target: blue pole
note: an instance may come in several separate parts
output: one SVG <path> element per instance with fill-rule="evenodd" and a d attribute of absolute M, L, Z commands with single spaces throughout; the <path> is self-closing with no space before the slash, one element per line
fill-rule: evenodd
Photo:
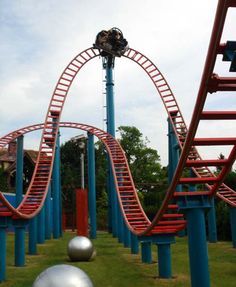
<path fill-rule="evenodd" d="M 26 221 L 21 219 L 17 219 L 13 221 L 13 223 L 15 227 L 15 266 L 20 267 L 24 266 L 25 264 L 25 231 Z"/>
<path fill-rule="evenodd" d="M 24 266 L 25 264 L 25 221 L 17 220 L 14 221 L 15 229 L 15 266 Z M 16 165 L 16 206 L 17 206 L 21 203 L 23 196 L 23 143 L 23 136 L 21 136 L 17 138 L 17 144 Z"/>
<path fill-rule="evenodd" d="M 51 239 L 51 230 L 52 232 L 51 223 L 51 185 L 50 183 L 48 190 L 47 196 L 46 198 L 44 207 L 45 211 L 45 239 Z"/>
<path fill-rule="evenodd" d="M 117 224 L 118 231 L 117 229 L 118 237 L 118 242 L 120 243 L 124 243 L 124 233 L 123 222 L 123 218 L 121 212 L 120 207 L 119 205 L 117 210 L 118 212 L 117 221 L 118 219 L 118 226 Z"/>
<path fill-rule="evenodd" d="M 211 205 L 211 206 L 207 214 L 208 224 L 208 241 L 211 243 L 216 243 L 217 241 L 217 231 L 216 220 L 215 205 L 215 201 L 213 197 L 210 201 Z"/>
<path fill-rule="evenodd" d="M 7 218 L 5 217 L 0 217 L 0 283 L 6 280 L 6 234 L 7 222 Z"/>
<path fill-rule="evenodd" d="M 28 250 L 30 255 L 36 255 L 37 253 L 37 217 L 33 217 L 35 218 L 30 219 L 29 224 L 29 231 L 28 246 Z"/>
<path fill-rule="evenodd" d="M 62 223 L 62 197 L 61 180 L 61 168 L 60 151 L 60 138 L 59 139 L 58 145 L 59 161 L 58 165 L 59 177 L 58 181 L 59 189 L 59 196 L 58 200 L 59 210 L 58 214 L 59 218 L 59 237 L 62 237 L 63 236 Z M 61 133 L 58 133 L 58 137 L 60 137 L 60 134 Z"/>
<path fill-rule="evenodd" d="M 21 203 L 23 195 L 23 152 L 23 136 L 21 136 L 17 138 L 17 145 L 16 164 L 16 207 Z"/>
<path fill-rule="evenodd" d="M 191 286 L 194 287 L 210 287 L 210 281 L 208 263 L 208 258 L 207 243 L 205 227 L 205 219 L 204 208 L 190 208 L 186 210 L 187 224 L 188 237 L 189 255 L 190 262 L 191 280 Z"/>
<path fill-rule="evenodd" d="M 139 252 L 139 242 L 137 236 L 135 234 L 131 233 L 131 253 L 134 254 L 138 254 Z"/>
<path fill-rule="evenodd" d="M 141 241 L 141 259 L 143 263 L 151 264 L 152 262 L 152 256 L 151 245 L 151 241 L 145 240 L 146 241 Z"/>
<path fill-rule="evenodd" d="M 94 136 L 90 133 L 88 133 L 88 185 L 89 189 L 88 196 L 89 209 L 90 227 L 90 238 L 95 240 L 96 236 L 96 231 L 97 227 L 96 222 L 96 195 L 95 176 L 95 157 L 94 140 Z"/>
<path fill-rule="evenodd" d="M 230 207 L 230 216 L 231 230 L 231 234 L 232 238 L 233 248 L 236 248 L 236 208 L 234 207 Z"/>
<path fill-rule="evenodd" d="M 114 57 L 112 56 L 108 56 L 104 58 L 104 67 L 106 70 L 106 94 L 107 116 L 107 132 L 111 134 L 111 135 L 115 137 L 115 117 L 114 104 L 114 100 L 113 85 L 114 87 L 113 79 Z M 109 161 L 108 173 L 109 181 L 110 202 L 109 204 L 111 207 L 111 214 L 108 216 L 112 218 L 112 232 L 114 237 L 118 236 L 117 235 L 117 223 L 118 225 L 117 214 L 118 202 L 112 172 L 111 165 Z"/>
<path fill-rule="evenodd" d="M 124 220 L 123 221 L 123 226 L 124 234 L 123 232 L 124 236 L 124 247 L 131 247 L 131 233 L 127 227 Z"/>
<path fill-rule="evenodd" d="M 171 258 L 171 253 L 170 244 L 168 243 L 164 244 L 164 243 L 162 244 L 157 244 L 158 252 L 158 263 L 159 277 L 162 278 L 170 278 L 172 277 Z"/>
<path fill-rule="evenodd" d="M 59 185 L 60 171 L 59 169 L 60 165 L 60 144 L 59 133 L 56 142 L 56 148 L 54 161 L 52 177 L 52 187 L 53 207 L 53 237 L 54 239 L 58 239 L 60 236 L 60 214 L 59 216 L 60 208 L 60 197 L 59 193 L 60 189 Z"/>
<path fill-rule="evenodd" d="M 39 244 L 43 244 L 45 241 L 45 208 L 43 205 L 43 207 L 37 216 L 37 241 Z"/>

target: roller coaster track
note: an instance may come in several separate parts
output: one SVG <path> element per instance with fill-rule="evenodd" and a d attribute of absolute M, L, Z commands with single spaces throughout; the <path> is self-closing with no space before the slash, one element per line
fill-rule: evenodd
<path fill-rule="evenodd" d="M 109 147 L 113 162 L 113 170 L 119 200 L 125 221 L 132 232 L 138 235 L 143 235 L 161 233 L 174 233 L 186 226 L 182 215 L 177 212 L 178 206 L 172 201 L 180 196 L 197 196 L 201 195 L 212 196 L 219 190 L 218 196 L 235 207 L 235 192 L 222 183 L 224 178 L 231 168 L 236 156 L 236 138 L 194 138 L 201 120 L 209 120 L 213 122 L 219 120 L 236 119 L 236 111 L 204 111 L 204 104 L 208 94 L 219 91 L 236 91 L 235 78 L 231 77 L 226 78 L 215 75 L 214 70 L 217 55 L 223 53 L 225 45 L 220 42 L 228 7 L 236 7 L 236 1 L 226 1 L 220 0 L 218 6 L 207 58 L 191 123 L 188 132 L 176 101 L 164 77 L 152 62 L 142 54 L 132 49 L 128 50 L 124 56 L 138 63 L 150 77 L 155 85 L 163 101 L 182 149 L 181 156 L 174 176 L 161 207 L 152 222 L 148 220 L 139 202 L 126 160 L 118 148 L 118 144 L 111 137 L 106 135 L 104 141 Z M 43 129 L 38 158 L 32 180 L 23 201 L 15 210 L 0 192 L 0 199 L 7 210 L 4 214 L 18 218 L 30 218 L 36 215 L 42 207 L 47 191 L 51 176 L 55 147 L 55 141 L 58 131 L 61 113 L 65 102 L 66 97 L 73 80 L 83 65 L 93 58 L 98 56 L 99 52 L 93 48 L 89 48 L 81 53 L 71 61 L 62 74 L 55 88 L 49 107 Z M 208 160 L 202 160 L 195 147 L 205 145 L 233 145 L 228 159 L 222 160 L 216 159 Z M 208 190 L 191 192 L 191 189 L 183 192 L 175 192 L 178 184 L 192 185 L 201 184 L 207 185 Z M 185 167 L 192 167 L 198 177 L 181 177 Z M 219 174 L 215 177 L 209 170 L 208 166 L 221 166 L 222 168 Z M 41 197 L 39 202 L 33 203 L 37 197 Z"/>
<path fill-rule="evenodd" d="M 121 206 L 129 227 L 132 232 L 136 232 L 142 228 L 150 225 L 150 222 L 146 216 L 139 201 L 126 157 L 124 152 L 118 141 L 104 131 L 98 128 L 84 124 L 67 122 L 60 122 L 59 125 L 62 128 L 73 128 L 86 131 L 98 137 L 104 144 L 111 160 L 113 173 L 117 190 L 119 191 L 119 198 Z M 179 230 L 185 228 L 185 219 L 177 220 L 175 219 L 184 216 L 181 214 L 177 214 L 178 205 L 170 204 L 167 208 L 173 212 L 170 215 L 166 214 L 162 220 L 155 229 L 155 233 L 175 233 Z M 15 139 L 24 134 L 44 128 L 44 123 L 25 127 L 10 133 L 0 139 L 0 148 L 2 148 Z M 40 205 L 43 198 L 43 192 L 35 194 L 28 195 L 28 202 L 30 202 L 33 207 Z M 6 207 L 0 204 L 0 216 L 9 216 L 10 214 Z M 33 211 L 28 207 L 24 212 L 29 214 Z"/>

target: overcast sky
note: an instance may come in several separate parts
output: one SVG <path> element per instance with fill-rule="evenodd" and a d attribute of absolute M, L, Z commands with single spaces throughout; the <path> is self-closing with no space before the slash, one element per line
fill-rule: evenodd
<path fill-rule="evenodd" d="M 217 0 L 168 0 L 120 0 L 116 1 L 106 0 L 11 0 L 0 0 L 0 33 L 1 37 L 0 48 L 0 136 L 21 127 L 44 121 L 48 105 L 54 88 L 63 70 L 75 56 L 93 44 L 97 33 L 101 30 L 116 27 L 120 28 L 131 47 L 141 52 L 153 61 L 164 75 L 173 91 L 188 126 L 189 125 L 205 60 L 217 4 Z M 159 97 L 148 76 L 134 63 L 124 58 L 116 59 L 114 75 L 115 83 L 115 104 L 116 126 L 125 125 L 135 125 L 150 141 L 150 146 L 158 150 L 163 165 L 167 164 L 167 116 Z M 79 73 L 75 80 L 69 93 L 62 117 L 62 121 L 71 121 L 91 124 L 105 129 L 104 120 L 104 75 L 101 59 L 97 58 L 87 64 Z M 26 147 L 39 147 L 39 134 L 26 138 Z M 79 132 L 62 130 L 62 142 Z M 227 38 L 231 32 L 236 40 L 235 25 L 225 32 Z M 230 14 L 229 25 L 236 17 L 235 10 Z M 235 106 L 235 100 L 230 104 Z"/>

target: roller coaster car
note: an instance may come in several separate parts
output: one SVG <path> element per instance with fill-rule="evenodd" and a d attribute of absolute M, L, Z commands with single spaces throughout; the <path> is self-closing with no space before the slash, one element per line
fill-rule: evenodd
<path fill-rule="evenodd" d="M 103 56 L 111 55 L 120 57 L 129 49 L 127 40 L 124 38 L 122 32 L 117 28 L 113 28 L 107 31 L 103 30 L 97 34 L 95 42 L 94 47 L 100 50 L 100 54 Z"/>

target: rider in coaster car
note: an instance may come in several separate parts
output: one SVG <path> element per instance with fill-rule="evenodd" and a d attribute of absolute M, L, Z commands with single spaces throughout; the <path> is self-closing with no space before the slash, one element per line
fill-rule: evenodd
<path fill-rule="evenodd" d="M 105 29 L 98 33 L 94 46 L 99 48 L 109 53 L 113 54 L 117 56 L 120 56 L 125 53 L 128 49 L 128 42 L 123 37 L 123 35 L 121 31 L 117 28 L 113 28 L 107 31 Z"/>

